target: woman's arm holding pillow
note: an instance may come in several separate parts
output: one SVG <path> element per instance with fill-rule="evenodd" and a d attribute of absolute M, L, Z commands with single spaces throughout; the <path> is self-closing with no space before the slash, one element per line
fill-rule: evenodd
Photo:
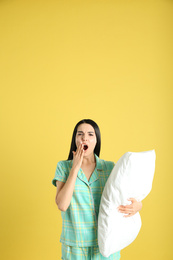
<path fill-rule="evenodd" d="M 124 217 L 129 217 L 134 215 L 142 209 L 142 202 L 140 201 L 135 200 L 137 199 L 132 198 L 128 199 L 128 200 L 132 202 L 130 205 L 125 205 L 127 206 L 120 205 L 118 208 L 118 210 L 120 213 L 124 213 L 125 214 Z"/>

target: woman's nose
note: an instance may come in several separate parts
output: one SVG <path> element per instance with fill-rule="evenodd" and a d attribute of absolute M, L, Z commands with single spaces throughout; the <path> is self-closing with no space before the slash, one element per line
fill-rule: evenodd
<path fill-rule="evenodd" d="M 87 139 L 86 135 L 83 135 L 82 138 L 84 141 L 87 140 Z"/>

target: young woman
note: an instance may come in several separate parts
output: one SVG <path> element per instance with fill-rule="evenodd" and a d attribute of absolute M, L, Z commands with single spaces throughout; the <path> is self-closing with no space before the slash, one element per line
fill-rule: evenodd
<path fill-rule="evenodd" d="M 116 252 L 107 258 L 102 256 L 99 251 L 97 237 L 97 223 L 101 196 L 106 182 L 115 164 L 114 162 L 103 160 L 99 158 L 101 143 L 100 131 L 98 125 L 93 120 L 85 119 L 78 122 L 74 128 L 68 160 L 58 162 L 54 179 L 52 180 L 52 184 L 57 187 L 56 197 L 55 200 L 58 207 L 61 212 L 63 222 L 62 223 L 62 231 L 60 241 L 62 244 L 62 259 L 67 260 L 100 260 L 109 259 L 120 260 L 120 252 Z M 143 204 L 131 198 L 132 204 L 127 206 L 119 206 L 119 211 L 125 214 L 126 217 L 130 217 L 140 210 Z"/>

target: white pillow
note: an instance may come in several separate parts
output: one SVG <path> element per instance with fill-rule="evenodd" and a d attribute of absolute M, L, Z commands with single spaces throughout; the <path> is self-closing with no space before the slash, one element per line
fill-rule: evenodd
<path fill-rule="evenodd" d="M 130 198 L 134 198 L 141 201 L 148 195 L 150 191 L 151 191 L 155 168 L 155 161 L 156 157 L 155 150 L 140 152 L 128 152 L 123 155 L 118 161 L 114 167 L 107 181 L 102 194 L 100 205 L 98 220 L 98 243 L 100 252 L 103 256 L 108 257 L 112 254 L 122 249 L 127 246 L 134 241 L 138 234 L 140 230 L 141 226 L 141 218 L 139 213 L 137 213 L 133 216 L 125 218 L 123 213 L 119 213 L 117 209 L 118 205 L 126 205 L 132 203 L 126 199 Z"/>

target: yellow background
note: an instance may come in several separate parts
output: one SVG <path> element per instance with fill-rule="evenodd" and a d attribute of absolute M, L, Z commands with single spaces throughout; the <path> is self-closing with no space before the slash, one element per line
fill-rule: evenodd
<path fill-rule="evenodd" d="M 152 190 L 148 197 L 143 201 L 143 208 L 141 214 L 143 226 L 136 240 L 129 246 L 122 251 L 122 260 L 169 260 L 173 259 L 172 248 L 172 182 L 173 178 L 172 165 L 172 134 L 173 130 L 172 117 L 172 87 L 173 79 L 172 75 L 173 59 L 173 0 L 118 1 L 114 0 L 58 1 L 37 1 L 0 0 L 0 42 L 1 130 L 1 184 L 0 188 L 1 204 L 0 222 L 1 226 L 1 259 L 26 260 L 55 260 L 61 258 L 61 253 L 59 239 L 61 231 L 61 216 L 55 203 L 56 188 L 51 184 L 55 171 L 57 162 L 67 158 L 69 151 L 72 134 L 75 124 L 83 118 L 90 118 L 96 121 L 100 127 L 102 139 L 101 159 L 116 161 L 127 151 L 137 152 L 154 149 L 156 153 L 156 167 Z"/>

